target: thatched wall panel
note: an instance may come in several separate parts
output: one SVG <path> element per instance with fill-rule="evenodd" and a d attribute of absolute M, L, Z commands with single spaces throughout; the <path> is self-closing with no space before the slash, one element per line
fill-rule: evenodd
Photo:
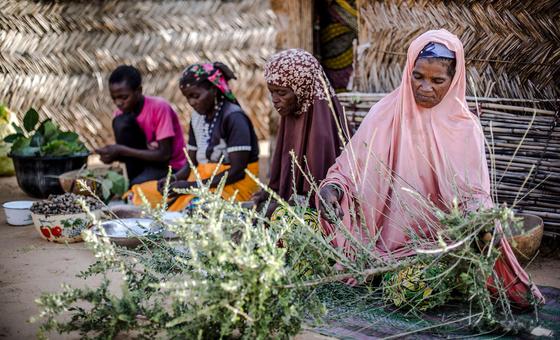
<path fill-rule="evenodd" d="M 429 1 L 359 0 L 358 4 L 359 16 L 359 41 L 355 85 L 358 90 L 366 92 L 387 92 L 399 85 L 406 57 L 406 49 L 416 36 L 429 29 L 445 28 L 458 35 L 463 42 L 466 54 L 468 73 L 473 79 L 475 87 L 469 86 L 469 94 L 516 98 L 556 98 L 560 95 L 559 80 L 560 74 L 560 2 L 552 0 L 534 1 L 488 1 L 484 0 L 442 1 Z"/>
<path fill-rule="evenodd" d="M 261 69 L 266 59 L 275 49 L 274 17 L 267 0 L 209 1 L 115 1 L 19 1 L 12 0 L 0 2 L 0 100 L 20 114 L 30 106 L 38 107 L 47 115 L 69 129 L 77 130 L 91 148 L 112 141 L 110 124 L 114 107 L 108 95 L 107 78 L 112 69 L 123 63 L 135 65 L 142 71 L 144 78 L 144 93 L 163 96 L 172 102 L 180 114 L 183 125 L 187 126 L 190 109 L 177 88 L 177 80 L 184 66 L 198 61 L 219 60 L 231 66 L 239 77 L 232 84 L 238 98 L 253 120 L 259 137 L 266 138 L 269 134 L 268 123 L 271 110 Z"/>

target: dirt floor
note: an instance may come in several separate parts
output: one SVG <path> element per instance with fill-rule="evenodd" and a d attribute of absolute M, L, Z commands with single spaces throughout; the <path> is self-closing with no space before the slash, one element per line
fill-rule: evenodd
<path fill-rule="evenodd" d="M 0 338 L 13 339 L 30 339 L 35 337 L 38 325 L 27 322 L 29 318 L 38 314 L 38 309 L 34 301 L 42 292 L 59 290 L 61 284 L 65 283 L 75 286 L 84 286 L 86 282 L 74 276 L 85 269 L 87 265 L 93 262 L 93 255 L 89 250 L 85 249 L 83 243 L 64 245 L 49 243 L 41 239 L 33 226 L 17 227 L 6 225 L 4 212 L 1 208 L 0 217 Z M 558 255 L 551 257 L 538 257 L 528 270 L 537 284 L 552 286 L 560 288 L 560 259 Z M 0 179 L 0 204 L 7 201 L 27 198 L 18 187 L 14 177 Z M 307 331 L 296 337 L 300 340 L 311 339 L 317 340 L 326 338 Z M 67 339 L 72 337 L 59 337 L 52 335 L 51 339 L 63 338 Z M 97 283 L 89 281 L 87 285 L 94 285 Z"/>

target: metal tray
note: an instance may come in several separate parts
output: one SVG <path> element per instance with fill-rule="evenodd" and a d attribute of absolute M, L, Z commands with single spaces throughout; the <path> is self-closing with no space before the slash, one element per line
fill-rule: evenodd
<path fill-rule="evenodd" d="M 110 220 L 101 223 L 100 227 L 94 227 L 93 232 L 99 237 L 104 237 L 100 229 L 103 228 L 108 239 L 115 244 L 128 247 L 134 247 L 140 244 L 141 242 L 139 238 L 158 234 L 163 231 L 162 227 L 156 223 L 152 219 L 134 218 Z"/>

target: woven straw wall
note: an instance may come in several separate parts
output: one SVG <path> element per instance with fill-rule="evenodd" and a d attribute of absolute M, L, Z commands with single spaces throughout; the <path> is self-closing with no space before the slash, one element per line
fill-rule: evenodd
<path fill-rule="evenodd" d="M 359 44 L 356 69 L 355 89 L 364 92 L 389 92 L 399 85 L 408 47 L 413 39 L 426 30 L 444 28 L 458 35 L 464 44 L 467 61 L 467 73 L 473 78 L 478 96 L 514 98 L 558 98 L 560 94 L 560 0 L 513 1 L 471 0 L 444 1 L 438 0 L 413 0 L 409 1 L 391 0 L 359 0 L 357 4 L 359 12 Z M 469 88 L 469 94 L 474 94 L 473 88 Z"/>
<path fill-rule="evenodd" d="M 313 51 L 313 20 L 314 14 L 313 12 L 314 0 L 270 0 L 271 8 L 274 12 L 277 18 L 276 24 L 277 32 L 277 46 L 279 49 L 298 48 L 304 49 L 312 53 Z"/>
<path fill-rule="evenodd" d="M 275 51 L 275 17 L 266 0 L 208 1 L 137 1 L 131 0 L 81 1 L 49 1 L 5 0 L 0 2 L 0 101 L 21 115 L 30 106 L 39 107 L 41 113 L 51 117 L 66 128 L 78 132 L 91 148 L 112 141 L 111 116 L 114 106 L 109 98 L 107 79 L 110 72 L 117 66 L 124 63 L 137 66 L 144 75 L 143 89 L 145 94 L 162 96 L 174 104 L 186 128 L 190 109 L 177 87 L 178 76 L 185 66 L 198 61 L 219 60 L 232 67 L 239 79 L 232 83 L 236 95 L 252 119 L 260 139 L 268 136 L 268 122 L 271 110 L 262 73 L 265 59 Z"/>

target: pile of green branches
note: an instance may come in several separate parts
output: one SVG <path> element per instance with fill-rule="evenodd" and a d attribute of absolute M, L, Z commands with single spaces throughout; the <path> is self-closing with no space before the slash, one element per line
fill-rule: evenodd
<path fill-rule="evenodd" d="M 83 336 L 111 338 L 122 332 L 131 332 L 144 338 L 158 335 L 173 338 L 218 338 L 222 337 L 261 338 L 286 338 L 297 333 L 304 318 L 319 316 L 324 312 L 321 302 L 312 294 L 312 288 L 296 286 L 306 274 L 307 269 L 287 260 L 286 249 L 278 246 L 287 231 L 282 222 L 272 224 L 256 211 L 242 208 L 240 204 L 220 198 L 221 187 L 216 192 L 204 187 L 191 191 L 200 199 L 192 212 L 177 223 L 164 225 L 179 236 L 177 241 L 167 243 L 156 237 L 144 238 L 141 246 L 135 249 L 120 248 L 90 232 L 86 232 L 85 241 L 95 254 L 97 262 L 81 273 L 80 277 L 102 276 L 102 283 L 96 288 L 73 288 L 65 286 L 62 292 L 42 295 L 37 301 L 42 310 L 39 316 L 46 320 L 40 328 L 43 335 L 52 330 L 61 333 L 77 331 Z M 107 274 L 113 270 L 121 274 L 120 292 L 109 290 L 110 282 Z M 68 310 L 71 316 L 70 320 L 61 321 Z M 80 307 L 86 301 L 89 308 Z M 152 212 L 157 220 L 158 213 Z"/>
<path fill-rule="evenodd" d="M 369 293 L 403 290 L 399 281 L 375 287 L 370 279 L 419 265 L 427 272 L 438 267 L 438 273 L 429 276 L 426 283 L 432 289 L 429 296 L 420 299 L 440 297 L 450 291 L 459 291 L 470 306 L 468 315 L 470 325 L 479 329 L 494 329 L 499 325 L 512 328 L 515 319 L 499 278 L 495 280 L 499 294 L 493 295 L 487 290 L 487 278 L 493 275 L 493 267 L 500 254 L 491 243 L 501 235 L 495 227 L 498 222 L 505 231 L 512 225 L 513 212 L 505 206 L 464 214 L 456 201 L 447 212 L 426 204 L 441 225 L 436 239 L 429 242 L 411 235 L 410 247 L 418 254 L 404 259 L 380 258 L 374 254 L 376 237 L 372 237 L 371 244 L 365 244 L 353 238 L 340 223 L 335 223 L 339 231 L 345 234 L 356 251 L 351 256 L 332 246 L 330 238 L 305 220 L 309 200 L 290 206 L 271 193 L 287 211 L 284 217 L 271 221 L 260 211 L 245 208 L 235 201 L 221 199 L 224 182 L 216 189 L 211 190 L 199 181 L 199 187 L 188 191 L 200 198 L 191 213 L 172 223 L 163 222 L 161 211 L 147 209 L 147 213 L 179 237 L 171 243 L 157 236 L 142 238 L 142 245 L 134 249 L 121 248 L 90 232 L 85 233 L 86 244 L 94 253 L 97 261 L 79 275 L 85 279 L 96 276 L 101 277 L 101 284 L 92 288 L 73 288 L 65 285 L 61 292 L 42 295 L 37 301 L 41 310 L 38 317 L 43 320 L 40 330 L 42 337 L 52 331 L 62 333 L 78 332 L 84 337 L 112 338 L 123 332 L 142 338 L 157 336 L 172 338 L 289 338 L 300 330 L 303 322 L 319 322 L 326 312 L 325 303 L 316 292 L 333 282 L 355 278 L 359 284 L 370 285 Z M 421 318 L 426 306 L 413 299 L 402 306 L 402 311 Z M 112 271 L 121 274 L 120 290 L 112 288 L 109 275 Z M 480 234 L 489 232 L 493 237 L 487 244 L 480 244 Z M 440 299 L 431 308 L 448 300 Z M 388 307 L 393 300 L 384 297 Z"/>
<path fill-rule="evenodd" d="M 515 217 L 513 210 L 504 205 L 465 213 L 458 202 L 454 200 L 448 210 L 444 211 L 430 205 L 431 213 L 436 216 L 439 227 L 434 242 L 429 243 L 419 239 L 413 240 L 412 246 L 415 250 L 415 264 L 403 271 L 387 276 L 383 286 L 384 299 L 394 303 L 399 299 L 401 309 L 421 318 L 421 313 L 428 309 L 441 306 L 447 303 L 467 304 L 469 312 L 466 316 L 470 327 L 479 331 L 488 331 L 517 332 L 526 330 L 535 325 L 518 322 L 514 312 L 515 308 L 507 294 L 508 288 L 494 270 L 496 262 L 501 260 L 500 239 L 510 237 L 520 228 L 522 223 L 520 218 Z M 399 281 L 397 277 L 408 272 L 413 278 Z M 529 290 L 527 299 L 536 309 L 537 305 L 533 299 Z M 493 281 L 490 286 L 489 277 Z M 410 289 L 408 285 L 416 285 Z"/>

